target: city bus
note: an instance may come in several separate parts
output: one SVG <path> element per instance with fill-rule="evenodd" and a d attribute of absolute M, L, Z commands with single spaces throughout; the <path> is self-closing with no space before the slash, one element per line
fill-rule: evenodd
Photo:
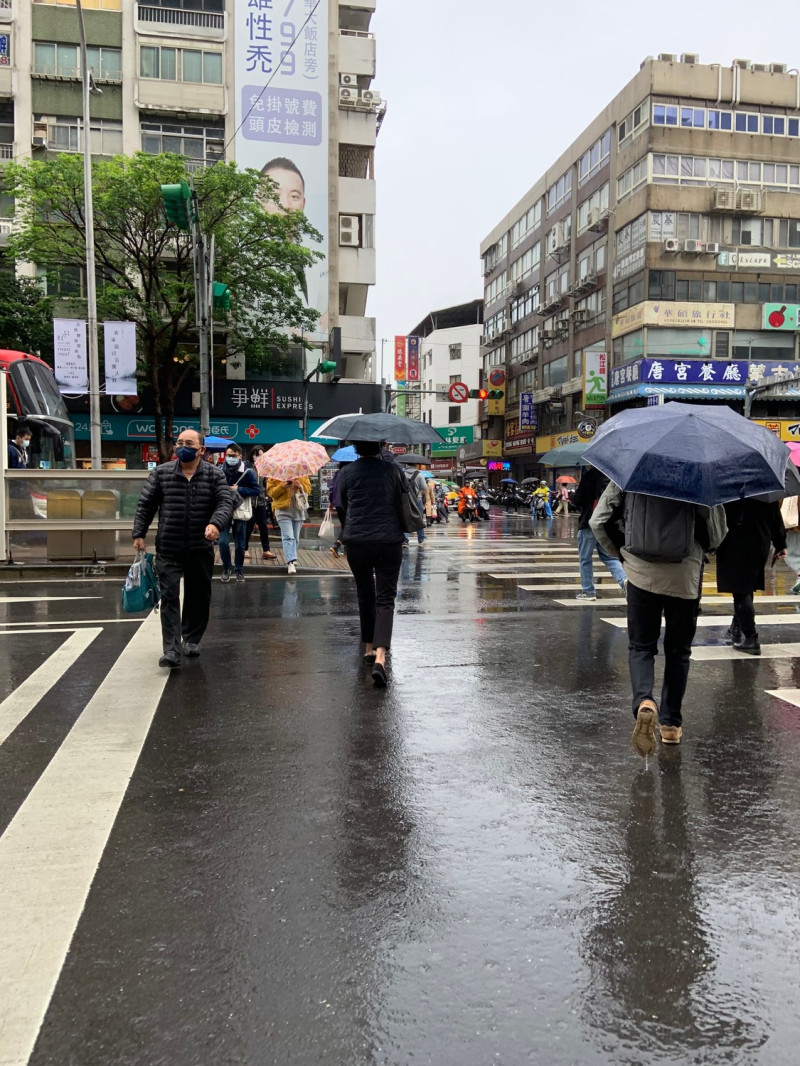
<path fill-rule="evenodd" d="M 30 465 L 35 468 L 54 469 L 72 469 L 76 466 L 75 453 L 74 429 L 63 399 L 57 387 L 52 369 L 38 357 L 20 351 L 0 349 L 0 372 L 7 372 L 7 422 L 9 439 L 14 437 L 17 423 L 23 422 L 31 428 Z"/>

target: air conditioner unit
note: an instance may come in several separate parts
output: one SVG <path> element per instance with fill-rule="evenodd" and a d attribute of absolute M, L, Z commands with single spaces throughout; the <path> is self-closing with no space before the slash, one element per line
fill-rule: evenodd
<path fill-rule="evenodd" d="M 602 211 L 599 209 L 594 209 L 589 212 L 588 219 L 588 229 L 593 231 L 598 232 L 604 229 L 608 220 L 609 215 L 608 211 Z"/>
<path fill-rule="evenodd" d="M 560 332 L 564 332 L 568 331 L 569 327 L 569 317 L 562 317 L 555 320 L 555 326 L 556 330 Z"/>
<path fill-rule="evenodd" d="M 360 215 L 339 215 L 339 245 L 346 247 L 360 247 L 361 218 Z"/>
<path fill-rule="evenodd" d="M 735 188 L 715 188 L 713 191 L 713 202 L 712 209 L 717 211 L 724 210 L 734 210 L 736 205 L 735 202 Z"/>
<path fill-rule="evenodd" d="M 771 73 L 771 64 L 754 63 L 751 69 L 758 72 Z"/>
<path fill-rule="evenodd" d="M 788 65 L 785 63 L 771 63 L 770 68 L 771 72 L 777 74 L 786 74 L 788 71 Z"/>
<path fill-rule="evenodd" d="M 685 64 L 689 64 L 693 65 L 699 63 L 700 59 L 699 54 L 693 53 L 685 53 L 681 55 L 681 62 Z"/>
<path fill-rule="evenodd" d="M 683 249 L 684 253 L 689 253 L 696 254 L 704 251 L 704 245 L 702 241 L 692 239 L 688 239 L 683 241 Z"/>
<path fill-rule="evenodd" d="M 661 53 L 657 56 L 659 61 L 670 62 L 678 62 L 678 55 L 669 53 Z"/>
<path fill-rule="evenodd" d="M 583 308 L 581 309 L 577 309 L 572 313 L 572 317 L 575 323 L 577 324 L 586 322 L 590 317 L 590 310 Z"/>
<path fill-rule="evenodd" d="M 369 89 L 371 90 L 362 90 L 360 97 L 361 103 L 369 106 L 381 104 L 381 96 L 379 92 Z"/>
<path fill-rule="evenodd" d="M 732 65 L 740 69 L 745 70 L 751 70 L 753 65 L 749 59 L 735 58 Z"/>
<path fill-rule="evenodd" d="M 597 282 L 597 274 L 592 271 L 581 280 L 580 287 L 583 292 L 593 287 Z"/>
<path fill-rule="evenodd" d="M 716 255 L 719 254 L 720 247 L 718 243 L 711 242 L 704 245 L 704 252 L 708 254 L 712 254 Z"/>
<path fill-rule="evenodd" d="M 358 90 L 354 88 L 340 86 L 339 93 L 339 107 L 355 107 L 358 103 Z"/>
<path fill-rule="evenodd" d="M 347 73 L 340 73 L 339 78 L 339 83 L 341 86 L 358 87 L 358 75 Z"/>
<path fill-rule="evenodd" d="M 680 241 L 675 238 L 666 238 L 663 243 L 664 251 L 670 253 L 676 253 L 680 251 Z"/>
<path fill-rule="evenodd" d="M 35 135 L 32 138 L 32 148 L 42 148 L 46 147 L 46 139 L 47 138 Z"/>
<path fill-rule="evenodd" d="M 548 341 L 552 341 L 556 339 L 557 333 L 556 329 L 550 328 L 546 328 L 542 330 L 542 334 L 543 340 Z"/>
<path fill-rule="evenodd" d="M 761 189 L 738 189 L 736 197 L 736 205 L 737 209 L 743 212 L 759 212 L 763 210 L 765 197 Z"/>
<path fill-rule="evenodd" d="M 524 293 L 525 287 L 524 281 L 520 280 L 514 284 L 513 288 L 513 292 L 515 296 L 520 296 Z"/>

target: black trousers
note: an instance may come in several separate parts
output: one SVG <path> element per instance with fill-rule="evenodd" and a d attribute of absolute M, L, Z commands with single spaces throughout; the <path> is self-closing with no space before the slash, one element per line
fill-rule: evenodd
<path fill-rule="evenodd" d="M 681 708 L 688 678 L 692 643 L 696 631 L 699 601 L 654 594 L 628 583 L 627 590 L 627 614 L 629 645 L 629 664 L 632 687 L 634 717 L 642 700 L 653 698 L 655 660 L 663 615 L 665 623 L 664 649 L 665 665 L 658 721 L 664 725 L 680 726 L 682 722 Z"/>
<path fill-rule="evenodd" d="M 156 565 L 161 591 L 160 613 L 161 617 L 163 649 L 165 654 L 172 652 L 180 654 L 182 640 L 188 643 L 199 643 L 207 627 L 209 618 L 214 554 L 213 548 L 210 542 L 208 547 L 169 555 L 158 553 L 156 557 Z M 184 599 L 182 613 L 180 603 L 180 582 L 182 577 L 184 581 Z"/>
<path fill-rule="evenodd" d="M 347 546 L 347 560 L 355 580 L 358 599 L 362 642 L 375 646 L 389 648 L 391 642 L 395 603 L 399 573 L 402 561 L 402 543 L 370 543 L 348 541 Z"/>
<path fill-rule="evenodd" d="M 247 522 L 246 537 L 246 546 L 248 546 L 254 529 L 257 524 L 259 531 L 261 540 L 262 550 L 267 553 L 270 549 L 268 519 L 266 506 L 263 500 L 259 500 L 254 507 L 251 517 Z"/>
<path fill-rule="evenodd" d="M 744 637 L 751 637 L 756 635 L 754 599 L 753 591 L 745 593 L 733 594 L 734 618 Z"/>

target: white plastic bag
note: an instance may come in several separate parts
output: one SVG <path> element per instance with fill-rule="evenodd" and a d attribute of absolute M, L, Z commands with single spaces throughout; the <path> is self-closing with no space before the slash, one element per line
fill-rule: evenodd
<path fill-rule="evenodd" d="M 332 512 L 332 509 L 329 507 L 326 512 L 320 527 L 318 535 L 321 539 L 335 539 L 335 529 Z"/>

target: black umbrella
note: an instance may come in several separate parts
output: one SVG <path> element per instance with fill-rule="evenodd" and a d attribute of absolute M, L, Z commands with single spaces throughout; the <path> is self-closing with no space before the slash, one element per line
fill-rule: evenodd
<path fill-rule="evenodd" d="M 413 453 L 406 452 L 395 456 L 395 461 L 401 464 L 418 465 L 431 465 L 431 460 L 422 455 Z"/>
<path fill-rule="evenodd" d="M 413 444 L 426 443 L 446 443 L 444 439 L 432 426 L 416 420 L 406 419 L 385 412 L 380 413 L 349 415 L 343 415 L 331 420 L 310 435 L 314 438 L 325 438 L 355 441 L 389 441 L 395 443 Z"/>
<path fill-rule="evenodd" d="M 790 496 L 800 496 L 800 471 L 791 458 L 787 464 L 785 474 L 784 489 L 758 495 L 754 498 L 764 502 L 770 503 L 779 501 Z"/>

